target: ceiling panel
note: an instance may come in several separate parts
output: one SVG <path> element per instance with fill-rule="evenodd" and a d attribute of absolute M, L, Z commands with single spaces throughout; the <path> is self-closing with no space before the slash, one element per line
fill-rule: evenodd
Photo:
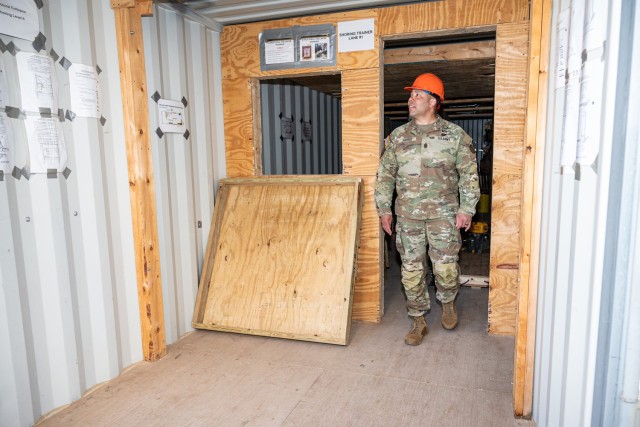
<path fill-rule="evenodd" d="M 339 1 L 331 0 L 183 0 L 179 2 L 195 12 L 223 25 L 227 25 L 286 18 L 368 8 L 385 7 L 407 4 L 428 2 L 423 0 L 419 1 L 367 0 L 343 0 Z"/>

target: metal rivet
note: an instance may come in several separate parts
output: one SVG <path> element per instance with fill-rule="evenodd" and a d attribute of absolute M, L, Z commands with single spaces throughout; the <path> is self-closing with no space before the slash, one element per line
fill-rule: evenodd
<path fill-rule="evenodd" d="M 26 222 L 30 222 L 31 221 L 30 217 L 26 217 L 25 220 Z"/>
<path fill-rule="evenodd" d="M 129 35 L 133 35 L 132 36 L 136 33 L 133 31 L 128 32 L 131 34 Z"/>
<path fill-rule="evenodd" d="M 74 211 L 73 215 L 76 216 L 78 216 L 78 212 L 76 211 Z"/>

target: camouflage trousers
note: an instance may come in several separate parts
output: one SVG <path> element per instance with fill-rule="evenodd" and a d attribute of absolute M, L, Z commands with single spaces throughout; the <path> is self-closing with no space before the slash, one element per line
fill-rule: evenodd
<path fill-rule="evenodd" d="M 427 245 L 429 256 L 432 262 L 437 291 L 436 298 L 443 303 L 453 301 L 457 294 L 459 288 L 458 279 L 459 273 L 458 256 L 461 245 L 460 231 L 455 228 L 455 217 L 424 221 L 414 220 L 398 217 L 396 228 L 396 246 L 402 260 L 401 279 L 407 299 L 407 308 L 409 316 L 420 316 L 430 310 L 430 300 L 425 278 L 427 271 L 426 265 Z"/>

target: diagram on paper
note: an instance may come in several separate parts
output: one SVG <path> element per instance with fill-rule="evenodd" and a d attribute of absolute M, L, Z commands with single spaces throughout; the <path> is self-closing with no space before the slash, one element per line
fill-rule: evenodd
<path fill-rule="evenodd" d="M 32 112 L 40 112 L 40 108 L 46 108 L 56 112 L 57 108 L 56 86 L 53 73 L 54 69 L 52 59 L 46 55 L 26 52 L 19 52 L 16 56 L 20 86 L 20 90 L 22 102 L 22 107 L 25 111 Z"/>
<path fill-rule="evenodd" d="M 57 171 L 61 171 L 66 167 L 67 155 L 62 130 L 58 119 L 28 116 L 25 122 L 29 152 L 29 169 L 30 173 L 47 173 L 51 168 Z"/>

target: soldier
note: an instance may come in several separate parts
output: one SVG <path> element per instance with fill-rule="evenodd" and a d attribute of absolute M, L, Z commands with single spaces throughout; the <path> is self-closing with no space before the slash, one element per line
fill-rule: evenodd
<path fill-rule="evenodd" d="M 441 118 L 437 113 L 444 96 L 444 85 L 437 76 L 427 73 L 417 77 L 413 85 L 404 89 L 411 92 L 408 102 L 410 121 L 394 130 L 385 141 L 385 150 L 381 158 L 376 181 L 375 198 L 382 227 L 387 234 L 392 235 L 392 200 L 394 189 L 397 193 L 395 212 L 397 216 L 396 233 L 396 245 L 402 261 L 401 278 L 407 299 L 407 311 L 414 324 L 405 338 L 406 345 L 420 345 L 427 332 L 427 326 L 424 316 L 430 309 L 430 301 L 425 279 L 425 267 L 427 250 L 433 266 L 437 290 L 436 297 L 442 304 L 442 324 L 445 329 L 454 329 L 458 322 L 455 301 L 459 286 L 458 254 L 461 247 L 460 228 L 468 230 L 480 195 L 474 147 L 470 136 L 460 127 Z"/>

